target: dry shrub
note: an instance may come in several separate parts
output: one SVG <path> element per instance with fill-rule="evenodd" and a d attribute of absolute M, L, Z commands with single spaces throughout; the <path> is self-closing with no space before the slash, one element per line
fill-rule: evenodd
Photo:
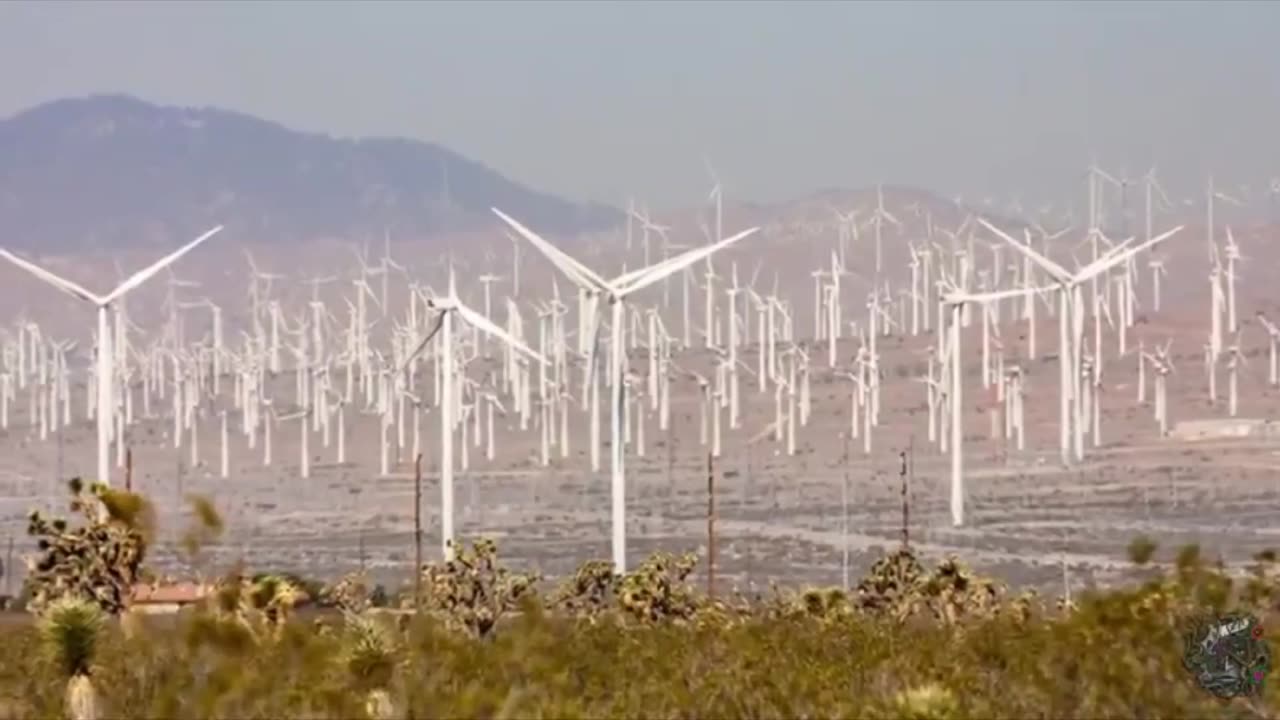
<path fill-rule="evenodd" d="M 850 593 L 824 587 L 780 594 L 757 604 L 710 601 L 688 582 L 693 556 L 655 555 L 621 578 L 606 563 L 591 563 L 540 603 L 534 578 L 500 566 L 495 545 L 484 541 L 459 553 L 457 561 L 424 568 L 421 608 L 401 625 L 366 611 L 346 614 L 339 629 L 291 617 L 288 578 L 230 576 L 220 584 L 216 601 L 176 618 L 152 619 L 130 637 L 109 622 L 94 638 L 91 668 L 99 716 L 117 718 L 308 717 L 491 717 L 520 718 L 655 717 L 1082 718 L 1109 717 L 1265 717 L 1280 714 L 1280 699 L 1269 685 L 1263 697 L 1224 703 L 1197 689 L 1181 664 L 1181 631 L 1190 613 L 1208 609 L 1253 611 L 1266 623 L 1276 619 L 1275 554 L 1261 553 L 1247 578 L 1236 579 L 1189 547 L 1169 571 L 1152 566 L 1147 581 L 1129 588 L 1080 595 L 1071 613 L 1047 613 L 1033 596 L 1010 597 L 998 586 L 949 559 L 930 567 L 905 550 L 886 555 Z M 67 714 L 67 675 L 88 666 L 85 653 L 41 654 L 42 636 L 34 625 L 11 628 L 0 648 L 0 717 L 53 717 Z M 87 645 L 63 642 L 68 651 Z"/>
<path fill-rule="evenodd" d="M 692 596 L 643 593 L 648 607 L 673 605 L 668 621 L 651 612 L 633 616 L 617 605 L 596 608 L 596 615 L 615 615 L 621 622 L 577 623 L 557 610 L 543 612 L 531 603 L 478 640 L 442 614 L 423 613 L 403 628 L 365 615 L 350 616 L 342 632 L 319 632 L 314 624 L 286 618 L 269 638 L 237 643 L 209 630 L 214 609 L 157 622 L 133 639 L 108 628 L 101 641 L 94 673 L 104 717 L 602 717 L 606 716 L 685 717 L 1230 717 L 1242 714 L 1244 701 L 1226 705 L 1195 688 L 1181 665 L 1180 628 L 1188 611 L 1206 606 L 1253 608 L 1267 620 L 1275 617 L 1268 604 L 1257 608 L 1249 598 L 1270 598 L 1257 576 L 1235 584 L 1217 569 L 1189 555 L 1184 566 L 1136 588 L 1079 597 L 1079 610 L 1065 615 L 1038 613 L 1017 623 L 1011 613 L 982 611 L 951 622 L 944 608 L 976 606 L 956 600 L 955 570 L 922 568 L 919 585 L 938 579 L 942 589 L 928 591 L 910 622 L 853 594 L 818 588 L 797 594 L 790 613 L 769 601 L 727 624 L 689 623 L 716 606 Z M 17 628 L 0 652 L 0 703 L 12 717 L 61 715 L 66 675 L 45 671 L 32 628 Z M 1273 714 L 1280 704 L 1272 690 L 1254 702 L 1254 715 Z M 703 608 L 689 616 L 690 603 Z M 927 611 L 935 601 L 943 611 Z M 1000 599 L 1003 608 L 1018 600 Z"/>
<path fill-rule="evenodd" d="M 503 616 L 518 609 L 522 599 L 533 594 L 536 576 L 512 572 L 498 562 L 496 542 L 481 538 L 470 547 L 459 547 L 454 559 L 438 564 L 428 564 L 421 571 L 421 594 L 416 603 L 418 609 L 441 616 L 451 627 L 463 630 L 475 637 L 487 637 Z"/>
<path fill-rule="evenodd" d="M 345 612 L 362 613 L 374 606 L 374 592 L 367 575 L 363 570 L 346 574 L 337 582 L 323 588 L 319 599 L 322 604 L 340 609 Z"/>

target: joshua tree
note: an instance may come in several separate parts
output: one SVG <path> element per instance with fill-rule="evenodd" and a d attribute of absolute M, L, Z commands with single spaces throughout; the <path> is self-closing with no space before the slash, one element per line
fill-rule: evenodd
<path fill-rule="evenodd" d="M 265 635 L 276 638 L 291 616 L 294 606 L 306 595 L 293 581 L 280 575 L 268 574 L 250 578 L 238 569 L 234 569 L 217 583 L 211 598 L 211 603 L 216 617 L 239 625 L 257 641 Z"/>
<path fill-rule="evenodd" d="M 337 583 L 326 587 L 322 590 L 320 600 L 324 603 L 350 613 L 363 613 L 375 604 L 374 599 L 375 589 L 370 587 L 367 574 L 362 570 L 344 575 Z"/>
<path fill-rule="evenodd" d="M 692 619 L 708 606 L 687 582 L 697 563 L 696 556 L 690 553 L 680 556 L 659 552 L 652 555 L 631 572 L 624 575 L 615 575 L 612 564 L 601 561 L 590 561 L 581 566 L 575 574 L 561 585 L 551 600 L 552 607 L 591 620 L 608 610 L 618 610 L 631 619 L 642 622 L 685 621 Z"/>
<path fill-rule="evenodd" d="M 106 620 L 106 615 L 98 603 L 77 595 L 64 595 L 48 604 L 39 617 L 38 630 L 45 650 L 53 662 L 67 678 L 66 701 L 67 712 L 71 720 L 96 720 L 100 716 L 97 693 L 91 679 L 91 672 Z"/>
<path fill-rule="evenodd" d="M 525 596 L 532 596 L 537 576 L 512 572 L 497 562 L 497 545 L 491 540 L 483 539 L 475 542 L 471 549 L 460 547 L 455 558 L 440 564 L 428 564 L 422 570 L 422 595 L 416 605 L 426 611 L 440 613 L 452 625 L 465 630 L 477 637 L 484 637 L 495 627 L 501 616 L 515 610 Z"/>
<path fill-rule="evenodd" d="M 393 681 L 397 664 L 397 645 L 395 636 L 389 627 L 367 613 L 345 612 L 346 641 L 344 649 L 343 664 L 355 687 L 366 694 L 365 710 L 372 720 L 388 720 L 396 714 L 388 689 Z"/>
<path fill-rule="evenodd" d="M 931 571 L 925 569 L 912 550 L 904 547 L 879 559 L 857 589 L 856 598 L 857 606 L 864 611 L 889 617 L 901 621 L 925 611 L 944 624 L 954 624 L 964 617 L 989 615 L 998 612 L 1005 589 L 994 581 L 976 575 L 954 558 L 946 558 Z"/>
<path fill-rule="evenodd" d="M 653 554 L 632 572 L 621 577 L 617 590 L 618 601 L 621 609 L 635 619 L 645 621 L 676 620 L 680 621 L 692 619 L 697 613 L 701 605 L 697 592 L 685 581 L 696 566 L 696 556 L 691 552 L 678 557 L 669 553 L 659 552 Z"/>
<path fill-rule="evenodd" d="M 79 597 L 95 603 L 108 614 L 119 615 L 127 606 L 137 580 L 154 527 L 154 513 L 149 503 L 141 496 L 95 483 L 86 492 L 82 481 L 77 478 L 70 481 L 71 512 L 82 516 L 83 524 L 74 528 L 63 518 L 48 519 L 36 510 L 29 515 L 28 533 L 37 539 L 38 555 L 32 560 L 27 582 L 31 599 L 29 607 L 37 612 L 47 604 L 63 596 Z"/>

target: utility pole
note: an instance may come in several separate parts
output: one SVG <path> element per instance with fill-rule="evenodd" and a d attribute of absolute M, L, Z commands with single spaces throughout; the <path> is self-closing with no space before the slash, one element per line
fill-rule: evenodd
<path fill-rule="evenodd" d="M 51 510 L 56 501 L 58 486 L 64 482 L 64 425 L 60 424 L 57 431 L 57 439 L 56 467 L 54 483 L 53 487 L 54 491 L 50 493 Z M 99 482 L 108 482 L 108 479 L 100 478 Z"/>
<path fill-rule="evenodd" d="M 420 452 L 415 459 L 414 484 L 414 589 L 414 607 L 417 608 L 420 598 L 422 566 L 422 539 L 421 508 L 422 496 L 421 489 L 422 477 L 421 468 L 423 456 Z"/>
<path fill-rule="evenodd" d="M 14 543 L 12 535 L 9 535 L 7 542 L 6 560 L 1 571 L 4 575 L 5 587 L 5 594 L 9 600 L 9 602 L 13 602 L 12 586 L 13 562 L 13 555 Z"/>
<path fill-rule="evenodd" d="M 714 459 L 713 454 L 709 452 L 707 456 L 707 482 L 708 504 L 707 508 L 708 560 L 707 588 L 708 597 L 715 598 L 715 571 L 716 549 L 715 522 L 715 506 Z"/>
<path fill-rule="evenodd" d="M 366 568 L 365 533 L 366 532 L 365 523 L 358 523 L 357 540 L 357 557 L 359 572 L 362 576 L 366 573 Z M 356 505 L 354 516 L 358 518 L 363 517 L 363 493 L 356 494 Z"/>
<path fill-rule="evenodd" d="M 673 429 L 674 423 L 669 422 L 666 434 L 667 458 L 667 477 L 669 497 L 673 497 L 675 493 L 674 468 L 675 461 L 674 454 L 674 436 Z"/>
<path fill-rule="evenodd" d="M 902 524 L 901 532 L 902 540 L 902 546 L 904 550 L 909 549 L 909 494 L 908 455 L 906 451 L 899 452 L 901 465 L 900 470 Z"/>
<path fill-rule="evenodd" d="M 850 433 L 846 431 L 842 434 L 844 438 L 844 469 L 841 494 L 842 512 L 841 534 L 842 538 L 842 587 L 847 592 L 850 586 L 849 567 L 850 554 L 849 539 L 849 506 L 850 460 Z"/>
<path fill-rule="evenodd" d="M 753 498 L 753 454 L 754 442 L 747 441 L 745 450 L 746 454 L 745 498 L 743 503 L 749 508 Z M 748 544 L 745 548 L 746 562 L 746 578 L 748 592 L 754 591 L 753 574 L 753 550 Z"/>

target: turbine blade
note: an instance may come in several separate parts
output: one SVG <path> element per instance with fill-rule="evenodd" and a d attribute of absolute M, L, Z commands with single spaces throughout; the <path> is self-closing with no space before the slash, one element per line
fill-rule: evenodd
<path fill-rule="evenodd" d="M 445 311 L 439 312 L 435 325 L 425 337 L 420 341 L 412 352 L 407 355 L 399 371 L 402 372 L 406 370 L 410 364 L 425 348 L 441 329 L 443 324 Z"/>
<path fill-rule="evenodd" d="M 0 255 L 15 265 L 56 288 L 81 300 L 100 305 L 104 303 L 103 299 L 79 285 L 63 278 L 37 265 L 19 257 L 6 250 L 0 249 Z"/>
<path fill-rule="evenodd" d="M 1100 257 L 1099 260 L 1082 269 L 1072 280 L 1077 283 L 1088 279 L 1128 259 L 1143 250 L 1169 238 L 1184 228 L 1180 225 L 1139 245 L 1124 250 L 1119 252 Z"/>
<path fill-rule="evenodd" d="M 751 279 L 748 284 L 748 287 L 753 289 L 755 285 L 763 266 L 763 260 L 758 260 L 752 272 Z"/>
<path fill-rule="evenodd" d="M 640 277 L 631 277 L 623 288 L 620 283 L 617 292 L 618 296 L 624 296 L 640 290 L 682 270 L 726 247 L 759 231 L 759 227 L 753 227 L 711 245 L 694 249 L 650 267 Z"/>
<path fill-rule="evenodd" d="M 470 324 L 482 331 L 503 341 L 519 352 L 540 363 L 545 364 L 547 360 L 501 328 L 490 321 L 481 314 L 472 310 L 459 301 L 455 301 L 454 309 Z"/>
<path fill-rule="evenodd" d="M 223 226 L 219 225 L 211 229 L 195 239 L 149 266 L 137 272 L 122 283 L 114 290 L 106 296 L 103 303 L 109 303 L 121 297 L 140 285 L 202 243 L 222 230 Z"/>
<path fill-rule="evenodd" d="M 491 208 L 492 212 L 496 215 L 532 244 L 578 285 L 600 289 L 611 289 L 607 283 L 595 272 L 559 249 L 520 223 L 496 208 Z"/>
<path fill-rule="evenodd" d="M 584 375 L 582 399 L 585 404 L 589 396 L 592 380 L 595 376 L 595 364 L 598 353 L 599 337 L 601 325 L 599 308 L 594 306 L 591 317 L 590 340 L 586 362 L 587 371 Z"/>
<path fill-rule="evenodd" d="M 979 218 L 978 222 L 988 230 L 1023 254 L 1030 258 L 1056 279 L 1063 282 L 1070 280 L 1071 276 L 1063 267 L 1042 255 L 1031 248 L 1015 240 L 1003 231 L 993 225 L 984 218 Z"/>
<path fill-rule="evenodd" d="M 951 303 L 960 301 L 967 302 L 982 302 L 1020 296 L 1035 293 L 1042 293 L 1055 290 L 1057 286 L 1047 286 L 1035 288 L 1018 288 L 982 293 L 969 294 L 963 293 L 954 293 L 947 296 L 947 302 Z"/>

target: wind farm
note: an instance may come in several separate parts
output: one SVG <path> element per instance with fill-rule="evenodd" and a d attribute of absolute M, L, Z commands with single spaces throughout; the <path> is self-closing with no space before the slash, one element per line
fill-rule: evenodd
<path fill-rule="evenodd" d="M 131 718 L 913 718 L 1280 717 L 1280 686 L 1270 682 L 1280 609 L 1280 303 L 1271 282 L 1280 263 L 1280 94 L 1274 93 L 1280 3 L 891 3 L 42 3 L 0 2 L 0 588 L 0 717 Z"/>
<path fill-rule="evenodd" d="M 428 234 L 382 228 L 273 244 L 243 226 L 212 229 L 155 262 L 156 251 L 125 247 L 107 257 L 6 247 L 0 258 L 0 530 L 20 543 L 27 510 L 57 507 L 66 478 L 83 476 L 147 494 L 163 517 L 177 518 L 191 492 L 217 498 L 230 530 L 211 556 L 326 578 L 361 569 L 389 581 L 412 573 L 416 553 L 449 560 L 458 542 L 498 538 L 507 563 L 556 578 L 597 557 L 624 571 L 655 550 L 697 549 L 724 589 L 849 582 L 904 536 L 925 556 L 956 555 L 1015 586 L 1084 588 L 1126 581 L 1126 545 L 1138 534 L 1172 547 L 1194 542 L 1236 564 L 1275 542 L 1267 520 L 1279 507 L 1275 306 L 1259 266 L 1280 228 L 1267 221 L 1276 187 L 1249 192 L 1210 177 L 1175 203 L 1153 169 L 1129 177 L 1087 161 L 1075 196 L 1041 209 L 961 199 L 884 183 L 769 206 L 740 201 L 709 160 L 693 160 L 709 191 L 677 210 L 659 214 L 635 197 L 604 226 L 576 232 L 541 225 L 494 199 L 463 232 Z M 160 538 L 154 561 L 180 570 L 177 538 Z M 128 279 L 104 296 L 88 290 L 115 273 Z"/>

